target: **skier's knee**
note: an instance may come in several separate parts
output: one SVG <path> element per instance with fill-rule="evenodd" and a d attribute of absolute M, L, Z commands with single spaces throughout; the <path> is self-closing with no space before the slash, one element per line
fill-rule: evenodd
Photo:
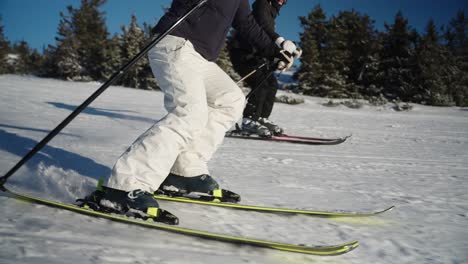
<path fill-rule="evenodd" d="M 205 107 L 197 107 L 199 108 L 195 108 L 190 111 L 189 112 L 186 118 L 186 119 L 189 123 L 190 128 L 195 131 L 195 134 L 202 130 L 206 127 L 208 120 L 208 109 Z"/>

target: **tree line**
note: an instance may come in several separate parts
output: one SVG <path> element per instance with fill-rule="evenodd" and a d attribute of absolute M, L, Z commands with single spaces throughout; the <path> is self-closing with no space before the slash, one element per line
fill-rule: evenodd
<path fill-rule="evenodd" d="M 31 49 L 25 41 L 11 45 L 4 36 L 2 24 L 0 27 L 0 73 L 33 74 L 37 76 L 77 81 L 104 81 L 117 71 L 126 62 L 130 61 L 149 41 L 151 37 L 151 26 L 146 24 L 139 26 L 135 15 L 131 16 L 130 25 L 121 27 L 121 33 L 110 36 L 105 23 L 105 14 L 99 9 L 105 4 L 106 0 L 81 0 L 80 7 L 67 6 L 66 12 L 60 12 L 60 19 L 54 45 L 48 45 L 41 54 L 34 49 Z M 157 84 L 150 70 L 148 59 L 144 57 L 130 69 L 116 84 L 141 89 L 157 89 Z"/>
<path fill-rule="evenodd" d="M 353 11 L 341 11 L 337 15 L 327 18 L 325 12 L 320 6 L 316 6 L 308 15 L 299 18 L 303 31 L 300 35 L 300 45 L 303 50 L 301 64 L 296 74 L 298 85 L 296 89 L 305 94 L 338 98 L 355 98 L 395 100 L 442 106 L 456 105 L 468 106 L 468 20 L 463 11 L 459 11 L 446 27 L 438 29 L 433 20 L 429 20 L 424 32 L 420 34 L 409 25 L 408 21 L 401 12 L 397 13 L 392 24 L 385 24 L 385 31 L 377 31 L 373 20 L 367 15 Z"/>
<path fill-rule="evenodd" d="M 468 20 L 463 11 L 459 11 L 446 27 L 437 28 L 433 20 L 429 20 L 423 33 L 418 32 L 410 26 L 408 21 L 401 12 L 397 13 L 392 24 L 385 24 L 384 30 L 380 31 L 375 28 L 375 21 L 367 15 L 354 11 L 342 11 L 333 16 L 327 17 L 323 9 L 318 5 L 306 16 L 298 18 L 302 27 L 299 45 L 304 51 L 295 76 L 298 84 L 292 88 L 297 92 L 307 95 L 335 98 L 348 98 L 376 100 L 398 100 L 433 105 L 446 106 L 451 105 L 468 106 L 468 47 L 467 30 Z M 37 76 L 79 81 L 104 81 L 114 73 L 126 62 L 133 58 L 151 39 L 151 25 L 139 26 L 136 16 L 132 16 L 129 25 L 121 27 L 121 33 L 110 36 L 105 23 L 105 13 L 99 10 L 107 0 L 82 0 L 79 8 L 68 6 L 65 12 L 61 12 L 54 45 L 49 45 L 40 53 L 31 47 L 24 41 L 12 44 L 5 38 L 0 20 L 0 73 L 33 74 Z M 157 83 L 153 76 L 147 59 L 143 58 L 120 79 L 119 85 L 142 89 L 157 89 Z M 227 52 L 224 49 L 217 63 L 235 78 L 239 78 L 232 69 Z"/>

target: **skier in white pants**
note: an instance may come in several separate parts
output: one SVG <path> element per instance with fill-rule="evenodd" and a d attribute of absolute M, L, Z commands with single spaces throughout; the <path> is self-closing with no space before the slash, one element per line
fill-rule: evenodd
<path fill-rule="evenodd" d="M 195 50 L 193 44 L 189 41 L 180 37 L 169 35 L 149 52 L 149 60 L 155 77 L 164 94 L 164 104 L 168 114 L 137 139 L 132 145 L 119 159 L 115 165 L 108 183 L 109 187 L 125 190 L 141 189 L 150 192 L 155 192 L 170 173 L 186 177 L 192 177 L 202 175 L 209 175 L 207 163 L 223 140 L 226 131 L 234 125 L 241 115 L 244 107 L 244 97 L 241 90 L 229 76 L 213 62 L 207 60 Z"/>
<path fill-rule="evenodd" d="M 140 210 L 142 202 L 150 207 L 158 207 L 151 194 L 157 191 L 178 195 L 182 195 L 193 192 L 208 193 L 219 188 L 218 184 L 209 174 L 207 163 L 222 142 L 226 131 L 230 128 L 241 118 L 245 100 L 243 93 L 232 79 L 214 63 L 224 43 L 228 30 L 232 26 L 241 34 L 245 35 L 266 57 L 292 64 L 292 56 L 281 52 L 281 43 L 279 47 L 256 23 L 251 14 L 248 0 L 209 0 L 205 5 L 189 17 L 150 51 L 148 55 L 152 71 L 164 95 L 164 104 L 168 114 L 139 137 L 117 161 L 113 169 L 103 196 L 106 204 L 115 207 L 134 207 L 136 202 Z M 199 0 L 174 0 L 170 9 L 160 20 L 154 30 L 155 35 L 163 32 L 192 7 L 197 4 Z M 128 195 L 117 195 L 109 194 L 120 191 Z"/>

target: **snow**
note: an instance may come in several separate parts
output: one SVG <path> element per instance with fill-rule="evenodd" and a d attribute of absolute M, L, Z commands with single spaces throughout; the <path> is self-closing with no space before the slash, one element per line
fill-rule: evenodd
<path fill-rule="evenodd" d="M 212 174 L 223 187 L 241 193 L 244 203 L 274 206 L 330 210 L 374 211 L 394 204 L 397 208 L 377 217 L 354 218 L 324 218 L 267 214 L 166 202 L 161 202 L 162 207 L 181 217 L 181 226 L 223 233 L 277 241 L 310 244 L 333 244 L 356 239 L 360 241 L 360 247 L 348 254 L 332 257 L 318 257 L 204 240 L 105 220 L 15 200 L 0 192 L 0 263 L 204 263 L 447 263 L 456 264 L 468 262 L 468 108 L 442 108 L 417 105 L 410 112 L 396 112 L 384 107 L 367 107 L 357 110 L 340 106 L 332 108 L 323 106 L 324 98 L 305 97 L 305 104 L 294 105 L 276 104 L 271 119 L 282 125 L 289 134 L 331 137 L 353 135 L 347 142 L 334 146 L 313 146 L 231 139 L 226 139 L 210 164 Z M 136 137 L 164 115 L 162 93 L 117 87 L 111 87 L 10 179 L 8 184 L 11 188 L 41 197 L 70 202 L 92 191 L 98 179 L 108 175 L 116 159 Z M 13 166 L 52 129 L 99 87 L 99 83 L 76 83 L 27 76 L 1 75 L 0 80 L 0 175 L 4 175 Z"/>

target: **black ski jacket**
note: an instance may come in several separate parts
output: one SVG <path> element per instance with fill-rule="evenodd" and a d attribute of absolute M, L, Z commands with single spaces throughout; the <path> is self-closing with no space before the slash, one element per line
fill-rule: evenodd
<path fill-rule="evenodd" d="M 257 24 L 252 16 L 248 0 L 208 0 L 208 2 L 190 16 L 173 31 L 171 35 L 181 37 L 191 41 L 197 51 L 205 58 L 210 61 L 216 60 L 225 42 L 226 36 L 231 26 L 235 28 L 238 33 L 242 35 L 259 50 L 261 50 L 264 57 L 272 57 L 275 53 L 275 47 L 274 40 Z M 189 10 L 197 4 L 200 0 L 173 0 L 172 4 L 169 10 L 159 21 L 153 30 L 153 33 L 162 33 Z"/>
<path fill-rule="evenodd" d="M 269 0 L 256 0 L 252 6 L 252 14 L 258 25 L 260 25 L 267 34 L 274 42 L 280 35 L 276 33 L 275 28 L 275 20 L 279 13 L 279 8 L 275 7 L 271 5 Z M 255 53 L 257 49 L 253 49 L 252 45 L 250 44 L 250 40 L 241 34 L 235 34 L 235 39 L 233 43 L 235 48 L 239 48 L 244 50 L 250 53 Z"/>
<path fill-rule="evenodd" d="M 270 37 L 273 41 L 277 39 L 280 35 L 276 33 L 275 28 L 275 20 L 279 12 L 278 8 L 271 5 L 269 0 L 256 0 L 252 6 L 252 13 L 256 21 Z"/>

